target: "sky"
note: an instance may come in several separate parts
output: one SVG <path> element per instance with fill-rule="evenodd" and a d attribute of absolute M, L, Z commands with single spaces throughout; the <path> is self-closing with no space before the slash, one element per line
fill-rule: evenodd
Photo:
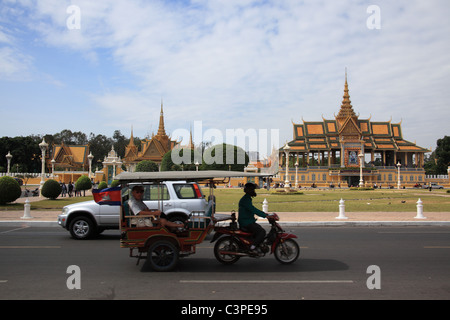
<path fill-rule="evenodd" d="M 448 134 L 450 87 L 450 0 L 380 0 L 376 1 L 348 0 L 177 0 L 170 1 L 142 0 L 72 0 L 0 0 L 0 136 L 20 136 L 54 134 L 66 129 L 111 137 L 116 129 L 129 138 L 132 129 L 135 136 L 143 138 L 157 132 L 160 107 L 163 102 L 166 132 L 175 140 L 187 141 L 186 132 L 194 130 L 194 143 L 225 139 L 227 132 L 256 134 L 259 143 L 247 142 L 245 149 L 269 149 L 271 145 L 279 146 L 293 139 L 293 123 L 334 119 L 340 108 L 347 69 L 350 98 L 355 112 L 362 120 L 402 122 L 403 138 L 426 148 L 435 148 L 437 140 Z"/>

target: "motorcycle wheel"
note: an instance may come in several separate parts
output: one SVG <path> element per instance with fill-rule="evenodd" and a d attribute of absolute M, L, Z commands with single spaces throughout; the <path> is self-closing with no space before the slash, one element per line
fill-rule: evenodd
<path fill-rule="evenodd" d="M 239 250 L 239 243 L 231 237 L 221 237 L 216 243 L 214 247 L 214 254 L 217 260 L 223 264 L 228 265 L 232 264 L 236 262 L 240 259 L 240 256 L 235 255 L 231 254 L 222 254 L 221 251 L 225 251 L 238 252 Z"/>
<path fill-rule="evenodd" d="M 276 246 L 274 251 L 274 255 L 277 261 L 283 264 L 290 264 L 296 261 L 299 256 L 300 252 L 300 249 L 297 243 L 297 242 L 292 239 L 287 239 L 283 241 L 280 241 Z"/>

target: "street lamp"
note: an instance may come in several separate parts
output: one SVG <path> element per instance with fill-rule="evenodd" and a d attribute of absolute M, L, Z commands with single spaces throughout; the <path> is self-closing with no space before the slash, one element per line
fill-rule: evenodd
<path fill-rule="evenodd" d="M 364 185 L 363 176 L 363 161 L 364 155 L 361 151 L 361 154 L 360 152 L 358 156 L 360 159 L 360 177 L 359 186 L 361 189 Z"/>
<path fill-rule="evenodd" d="M 89 172 L 88 177 L 91 178 L 92 162 L 92 161 L 94 157 L 91 152 L 90 153 L 87 158 L 88 158 L 89 164 Z"/>
<path fill-rule="evenodd" d="M 399 162 L 397 163 L 398 171 L 398 178 L 397 189 L 399 189 L 400 191 L 401 187 L 401 178 L 400 173 L 401 163 Z"/>
<path fill-rule="evenodd" d="M 115 180 L 116 172 L 116 160 L 115 157 L 112 161 L 113 167 L 113 180 Z"/>
<path fill-rule="evenodd" d="M 10 175 L 10 165 L 12 157 L 14 157 L 10 154 L 10 150 L 6 156 L 7 160 L 7 175 Z"/>
<path fill-rule="evenodd" d="M 290 149 L 291 149 L 287 143 L 283 149 L 285 152 L 286 159 L 285 163 L 286 167 L 285 186 L 285 191 L 288 192 L 290 191 L 290 188 L 289 183 L 290 185 L 288 173 L 289 167 L 289 153 Z"/>
<path fill-rule="evenodd" d="M 52 173 L 51 177 L 54 178 L 54 170 L 55 162 L 56 162 L 54 158 L 51 160 L 52 168 Z"/>
<path fill-rule="evenodd" d="M 45 182 L 44 176 L 45 174 L 45 155 L 48 145 L 43 138 L 42 142 L 39 145 L 40 150 L 41 148 L 42 156 L 42 160 L 41 175 L 40 190 L 42 190 L 42 188 Z"/>

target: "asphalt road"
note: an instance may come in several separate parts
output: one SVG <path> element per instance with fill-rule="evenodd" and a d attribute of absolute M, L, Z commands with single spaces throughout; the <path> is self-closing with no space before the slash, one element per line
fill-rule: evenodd
<path fill-rule="evenodd" d="M 119 231 L 108 231 L 95 240 L 77 241 L 70 238 L 68 232 L 59 228 L 16 228 L 0 227 L 0 299 L 26 300 L 31 299 L 144 299 L 223 300 L 240 301 L 249 299 L 262 301 L 277 300 L 351 299 L 450 299 L 450 227 L 333 227 L 287 228 L 298 236 L 302 254 L 294 265 L 282 266 L 270 255 L 260 259 L 243 258 L 233 266 L 224 266 L 215 260 L 211 243 L 207 240 L 198 246 L 196 254 L 182 259 L 174 273 L 156 273 L 146 268 L 143 260 L 137 267 L 136 259 L 128 257 L 128 249 L 119 248 Z M 80 289 L 68 288 L 79 283 Z M 73 271 L 70 266 L 79 266 L 78 271 Z"/>

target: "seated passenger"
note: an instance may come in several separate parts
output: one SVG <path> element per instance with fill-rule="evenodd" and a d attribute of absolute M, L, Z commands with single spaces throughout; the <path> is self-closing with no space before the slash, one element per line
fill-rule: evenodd
<path fill-rule="evenodd" d="M 145 204 L 142 199 L 143 198 L 144 188 L 141 186 L 134 186 L 132 189 L 132 196 L 128 202 L 131 212 L 135 215 L 152 215 L 159 218 L 160 224 L 164 227 L 175 228 L 179 231 L 184 231 L 183 226 L 178 223 L 168 221 L 166 216 L 163 212 L 159 211 L 151 211 Z"/>

